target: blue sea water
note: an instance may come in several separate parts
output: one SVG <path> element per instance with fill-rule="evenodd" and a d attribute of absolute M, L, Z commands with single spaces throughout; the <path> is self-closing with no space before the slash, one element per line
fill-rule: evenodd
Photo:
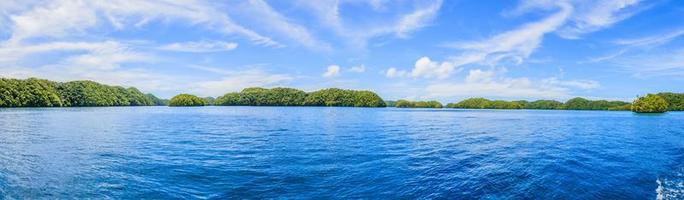
<path fill-rule="evenodd" d="M 674 112 L 658 115 L 639 115 L 628 112 L 575 111 L 483 110 L 295 107 L 204 107 L 182 108 L 156 107 L 111 107 L 107 108 L 52 108 L 0 109 L 0 199 L 62 199 L 66 198 L 125 199 L 252 199 L 273 198 L 296 199 L 348 199 L 353 198 L 376 199 L 684 199 L 684 113 Z"/>

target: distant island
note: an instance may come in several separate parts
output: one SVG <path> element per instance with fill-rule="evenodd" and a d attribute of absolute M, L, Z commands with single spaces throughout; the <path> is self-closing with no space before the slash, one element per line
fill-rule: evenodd
<path fill-rule="evenodd" d="M 680 111 L 684 110 L 684 93 L 660 93 L 656 94 L 649 94 L 643 97 L 639 97 L 632 103 L 621 101 L 593 100 L 577 97 L 569 100 L 563 103 L 555 100 L 545 100 L 529 101 L 521 100 L 515 101 L 493 100 L 482 98 L 471 98 L 455 103 L 451 103 L 447 104 L 446 108 L 477 109 L 528 109 L 551 110 L 596 110 L 619 111 L 633 111 L 639 113 L 660 113 L 668 111 Z"/>
<path fill-rule="evenodd" d="M 200 106 L 204 105 L 227 106 L 323 106 L 346 107 L 386 107 L 385 101 L 375 93 L 370 91 L 347 90 L 334 88 L 320 90 L 308 93 L 298 89 L 277 87 L 270 89 L 255 87 L 243 89 L 241 92 L 234 92 L 228 93 L 215 99 L 210 97 L 204 98 L 203 99 L 196 96 L 182 94 L 172 98 L 170 106 Z M 204 102 L 186 103 L 173 103 L 180 102 L 181 98 L 185 102 L 190 102 L 190 99 L 201 100 Z"/>
<path fill-rule="evenodd" d="M 638 98 L 632 103 L 622 101 L 590 100 L 578 97 L 562 102 L 554 100 L 518 101 L 491 100 L 483 98 L 470 98 L 443 106 L 439 101 L 411 101 L 407 100 L 385 101 L 378 95 L 371 91 L 348 90 L 335 88 L 324 89 L 312 92 L 305 92 L 299 89 L 278 87 L 270 89 L 256 87 L 246 88 L 239 92 L 231 92 L 219 97 L 206 97 L 202 98 L 189 94 L 181 94 L 174 97 L 170 100 L 161 99 L 151 94 L 145 94 L 133 87 L 126 88 L 118 86 L 111 86 L 91 81 L 80 81 L 58 82 L 35 78 L 21 79 L 0 78 L 0 107 L 77 107 L 100 106 L 203 106 L 207 105 L 222 106 L 323 106 L 346 107 L 386 107 L 409 108 L 449 108 L 472 109 L 533 109 L 556 110 L 592 110 L 631 111 L 642 113 L 659 113 L 669 111 L 684 111 L 684 93 L 666 93 L 650 94 Z"/>

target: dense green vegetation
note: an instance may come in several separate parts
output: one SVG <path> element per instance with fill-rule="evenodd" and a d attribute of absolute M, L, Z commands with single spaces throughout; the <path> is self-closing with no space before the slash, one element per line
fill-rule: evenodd
<path fill-rule="evenodd" d="M 411 101 L 403 100 L 399 100 L 395 102 L 394 103 L 394 107 L 403 108 L 442 108 L 443 106 L 440 102 L 436 101 Z"/>
<path fill-rule="evenodd" d="M 330 88 L 308 93 L 305 100 L 304 105 L 309 106 L 332 106 L 355 107 L 385 107 L 386 105 L 383 99 L 379 97 L 376 93 L 369 91 L 364 91 L 346 90 L 334 88 Z"/>
<path fill-rule="evenodd" d="M 453 103 L 447 104 L 447 108 L 454 108 L 477 109 L 521 109 L 525 108 L 525 102 L 519 101 L 510 101 L 496 100 L 494 101 L 483 98 L 470 98 L 457 103 Z"/>
<path fill-rule="evenodd" d="M 196 96 L 188 94 L 179 94 L 170 99 L 169 104 L 169 106 L 174 107 L 195 106 L 205 106 L 206 103 L 205 100 Z"/>
<path fill-rule="evenodd" d="M 325 89 L 309 93 L 300 90 L 289 88 L 275 88 L 271 89 L 261 88 L 247 88 L 239 92 L 228 93 L 216 99 L 216 105 L 227 106 L 330 106 L 353 107 L 385 107 L 385 102 L 375 93 L 368 91 L 361 91 L 337 89 L 338 88 Z"/>
<path fill-rule="evenodd" d="M 51 107 L 74 106 L 145 106 L 158 105 L 164 101 L 150 94 L 144 94 L 135 88 L 131 87 L 127 88 L 116 86 L 109 86 L 90 81 L 74 81 L 62 83 L 33 78 L 23 80 L 19 79 L 14 79 L 0 78 L 0 107 Z"/>
<path fill-rule="evenodd" d="M 550 110 L 559 109 L 563 109 L 563 103 L 558 101 L 552 100 L 538 100 L 536 101 L 528 102 L 523 105 L 525 105 L 525 109 L 545 109 Z"/>
<path fill-rule="evenodd" d="M 471 98 L 455 103 L 451 103 L 446 106 L 449 108 L 484 109 L 547 109 L 578 110 L 630 110 L 629 103 L 620 101 L 615 101 L 597 100 L 595 101 L 582 98 L 573 98 L 564 103 L 552 100 L 539 100 L 531 102 L 525 101 L 514 101 L 490 100 L 483 98 Z"/>
<path fill-rule="evenodd" d="M 619 108 L 623 107 L 630 104 L 628 102 L 616 101 L 597 100 L 593 101 L 577 97 L 579 98 L 574 98 L 567 101 L 564 105 L 563 109 L 570 110 L 615 110 Z M 625 109 L 628 110 L 630 109 Z"/>
<path fill-rule="evenodd" d="M 152 106 L 156 105 L 191 106 L 208 105 L 235 106 L 331 106 L 354 107 L 382 107 L 419 108 L 443 108 L 442 103 L 435 101 L 385 101 L 372 91 L 361 91 L 332 88 L 308 93 L 297 89 L 289 88 L 247 88 L 239 92 L 228 93 L 218 98 L 209 97 L 199 98 L 195 96 L 184 94 L 176 96 L 173 102 L 164 99 L 160 99 L 151 94 L 145 94 L 132 87 L 126 88 L 118 86 L 111 86 L 89 81 L 56 82 L 37 78 L 22 79 L 0 78 L 0 107 L 57 107 L 80 106 Z M 455 103 L 450 103 L 445 106 L 451 108 L 484 109 L 544 109 L 567 110 L 632 110 L 636 112 L 663 112 L 662 106 L 666 105 L 664 111 L 684 111 L 684 93 L 669 93 L 648 94 L 636 100 L 633 105 L 627 102 L 600 100 L 590 100 L 582 98 L 573 98 L 563 103 L 556 100 L 516 101 L 491 100 L 483 98 L 471 98 Z"/>
<path fill-rule="evenodd" d="M 636 99 L 633 103 L 631 107 L 631 108 L 633 112 L 642 113 L 662 113 L 667 111 L 669 106 L 667 101 L 662 97 L 658 95 L 650 94 L 646 95 L 648 96 L 641 97 Z"/>
<path fill-rule="evenodd" d="M 684 111 L 684 93 L 659 93 L 655 95 L 657 95 L 663 98 L 668 104 L 669 105 L 668 110 L 671 111 Z"/>
<path fill-rule="evenodd" d="M 228 93 L 216 99 L 216 105 L 227 106 L 303 106 L 307 93 L 300 90 L 289 88 L 279 88 L 267 89 L 254 87 L 256 88 L 246 88 L 239 92 Z"/>

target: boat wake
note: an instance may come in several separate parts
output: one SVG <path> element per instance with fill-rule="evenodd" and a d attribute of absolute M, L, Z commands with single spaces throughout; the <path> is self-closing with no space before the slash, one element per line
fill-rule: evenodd
<path fill-rule="evenodd" d="M 658 185 L 656 192 L 657 196 L 656 197 L 657 200 L 667 200 L 684 199 L 684 178 L 683 169 L 678 172 L 675 176 L 667 178 L 660 178 L 655 181 Z"/>

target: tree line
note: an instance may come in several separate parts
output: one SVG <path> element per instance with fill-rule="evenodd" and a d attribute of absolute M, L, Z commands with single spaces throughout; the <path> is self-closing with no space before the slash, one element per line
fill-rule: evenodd
<path fill-rule="evenodd" d="M 151 94 L 145 94 L 133 87 L 126 88 L 118 86 L 110 86 L 91 81 L 80 81 L 58 82 L 35 78 L 23 79 L 0 78 L 0 107 L 58 107 L 81 106 L 143 106 L 170 105 L 169 100 L 161 99 Z M 231 92 L 217 98 L 210 97 L 200 98 L 192 95 L 182 94 L 173 102 L 173 106 L 206 105 L 231 106 L 329 106 L 352 107 L 388 107 L 411 108 L 440 108 L 444 107 L 440 102 L 436 101 L 413 101 L 403 100 L 386 102 L 374 92 L 330 88 L 307 93 L 301 90 L 281 87 L 269 89 L 256 87 L 246 88 L 239 92 Z M 538 109 L 561 110 L 630 110 L 638 112 L 684 111 L 684 93 L 676 93 L 664 92 L 637 98 L 633 103 L 620 101 L 592 100 L 581 98 L 574 98 L 564 102 L 554 100 L 518 101 L 491 100 L 483 98 L 472 98 L 453 103 L 449 103 L 445 107 L 449 108 L 482 109 Z"/>
<path fill-rule="evenodd" d="M 482 98 L 471 98 L 455 103 L 451 103 L 446 106 L 449 108 L 480 109 L 535 109 L 558 110 L 630 110 L 630 103 L 621 101 L 594 100 L 590 100 L 578 97 L 569 100 L 563 103 L 555 100 L 545 100 L 529 101 L 521 100 L 515 101 L 493 100 Z"/>
<path fill-rule="evenodd" d="M 627 111 L 631 110 L 636 112 L 675 111 L 684 111 L 684 93 L 669 93 L 664 93 L 650 94 L 643 97 L 639 97 L 632 103 L 621 101 L 593 100 L 577 97 L 564 102 L 553 100 L 545 100 L 529 101 L 521 100 L 515 101 L 493 100 L 482 98 L 470 98 L 454 103 L 450 103 L 445 106 L 448 108 L 478 109 L 534 109 L 557 110 L 604 110 Z"/>
<path fill-rule="evenodd" d="M 180 94 L 175 96 L 171 99 L 170 100 L 168 105 L 171 107 L 193 106 L 204 106 L 208 104 L 208 102 L 206 102 L 214 99 L 209 97 L 205 98 L 200 98 L 196 96 L 188 94 Z"/>
<path fill-rule="evenodd" d="M 32 78 L 26 79 L 20 79 L 0 78 L 0 107 L 67 107 L 90 106 L 143 106 L 164 105 L 165 101 L 156 97 L 151 94 L 145 94 L 133 87 L 126 88 L 118 86 L 110 86 L 90 81 L 81 81 L 57 82 L 41 79 Z"/>
<path fill-rule="evenodd" d="M 413 101 L 403 100 L 399 100 L 397 101 L 386 101 L 386 105 L 387 107 L 408 108 L 443 108 L 443 106 L 440 102 L 436 101 Z"/>
<path fill-rule="evenodd" d="M 255 87 L 251 88 L 246 88 L 239 92 L 231 92 L 215 99 L 214 105 L 221 106 L 325 106 L 348 107 L 385 107 L 386 105 L 383 99 L 379 97 L 376 93 L 369 91 L 348 90 L 335 88 L 324 89 L 308 93 L 298 89 L 278 87 L 270 89 Z"/>

